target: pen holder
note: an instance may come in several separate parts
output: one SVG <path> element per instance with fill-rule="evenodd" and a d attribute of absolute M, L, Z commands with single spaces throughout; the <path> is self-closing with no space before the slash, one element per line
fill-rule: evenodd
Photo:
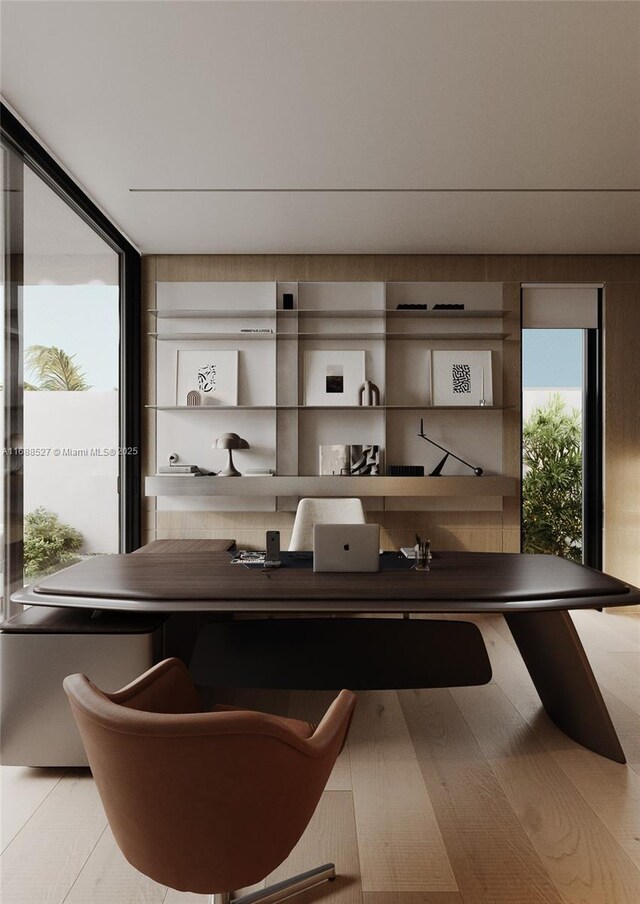
<path fill-rule="evenodd" d="M 430 566 L 432 555 L 429 548 L 422 544 L 418 544 L 414 547 L 415 555 L 415 562 L 414 569 L 421 571 L 430 571 Z"/>

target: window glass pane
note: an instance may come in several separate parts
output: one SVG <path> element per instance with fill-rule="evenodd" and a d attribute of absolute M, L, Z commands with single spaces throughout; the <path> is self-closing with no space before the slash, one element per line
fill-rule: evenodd
<path fill-rule="evenodd" d="M 22 276 L 22 203 L 23 168 L 21 159 L 4 145 L 2 151 L 3 208 L 2 231 L 3 258 L 2 265 L 2 321 L 3 337 L 1 353 L 2 412 L 4 477 L 2 492 L 2 512 L 1 523 L 2 543 L 3 617 L 9 609 L 8 600 L 12 591 L 22 585 L 20 580 L 16 581 L 16 573 L 21 579 L 22 563 L 22 458 L 19 453 L 22 448 L 22 414 L 19 359 L 21 351 L 19 329 L 19 305 Z"/>
<path fill-rule="evenodd" d="M 24 169 L 24 276 L 21 331 L 22 335 L 24 390 L 24 575 L 27 582 L 58 569 L 83 556 L 118 551 L 119 524 L 117 491 L 119 431 L 118 406 L 119 384 L 119 310 L 118 255 L 33 172 Z"/>
<path fill-rule="evenodd" d="M 5 218 L 3 209 L 0 219 L 0 321 L 2 325 L 2 331 L 0 345 L 0 394 L 2 403 L 0 407 L 0 427 L 4 446 L 5 436 L 5 424 L 4 383 L 5 378 L 4 365 L 5 335 L 5 318 L 4 313 L 5 291 L 5 275 L 6 265 L 5 256 L 8 250 L 5 232 Z M 0 547 L 1 551 L 0 560 L 0 592 L 4 595 L 5 549 L 4 520 L 5 498 L 4 500 L 5 482 L 3 478 L 0 487 Z M 5 199 L 6 186 L 5 181 L 8 151 L 0 144 L 0 185 L 1 197 Z M 3 453 L 3 469 L 7 467 L 8 461 L 5 449 Z"/>
<path fill-rule="evenodd" d="M 533 553 L 551 553 L 581 562 L 583 543 L 583 494 L 582 453 L 583 441 L 584 331 L 579 329 L 522 330 L 523 370 L 523 551 Z"/>

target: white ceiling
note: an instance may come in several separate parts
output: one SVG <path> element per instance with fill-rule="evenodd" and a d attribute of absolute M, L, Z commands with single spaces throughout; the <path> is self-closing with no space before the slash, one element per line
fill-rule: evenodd
<path fill-rule="evenodd" d="M 1 3 L 1 87 L 4 97 L 142 252 L 241 253 L 640 253 L 640 191 L 640 153 L 640 2 L 230 2 L 155 0 L 148 2 L 9 2 Z M 129 189 L 456 189 L 421 193 L 375 192 L 133 192 Z M 625 189 L 618 192 L 526 192 L 522 189 Z"/>

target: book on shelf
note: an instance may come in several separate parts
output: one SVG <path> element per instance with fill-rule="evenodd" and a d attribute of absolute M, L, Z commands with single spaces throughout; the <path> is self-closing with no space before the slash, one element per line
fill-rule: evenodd
<path fill-rule="evenodd" d="M 160 466 L 157 476 L 172 476 L 185 477 L 206 476 L 210 476 L 216 473 L 194 465 L 185 465 L 183 466 Z"/>
<path fill-rule="evenodd" d="M 158 470 L 160 474 L 196 474 L 200 473 L 200 468 L 196 465 L 163 465 L 165 466 L 160 466 Z"/>
<path fill-rule="evenodd" d="M 258 468 L 259 469 L 246 469 L 243 473 L 244 476 L 274 476 L 275 473 L 273 469 L 263 468 L 262 469 Z"/>

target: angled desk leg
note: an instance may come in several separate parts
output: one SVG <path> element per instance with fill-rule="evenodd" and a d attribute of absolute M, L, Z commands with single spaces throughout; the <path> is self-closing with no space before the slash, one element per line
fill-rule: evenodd
<path fill-rule="evenodd" d="M 614 727 L 572 619 L 568 611 L 544 611 L 505 614 L 505 618 L 547 713 L 556 725 L 571 738 L 592 751 L 620 763 L 626 763 L 625 757 Z"/>

